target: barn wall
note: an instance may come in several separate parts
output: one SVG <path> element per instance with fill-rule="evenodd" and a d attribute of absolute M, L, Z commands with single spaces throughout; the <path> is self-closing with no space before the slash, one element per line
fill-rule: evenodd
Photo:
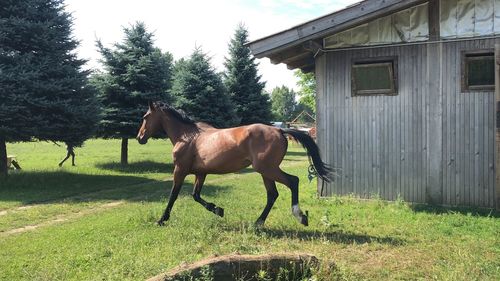
<path fill-rule="evenodd" d="M 316 59 L 316 72 L 318 85 L 317 110 L 318 142 L 324 159 L 339 170 L 339 175 L 332 184 L 326 185 L 325 196 L 333 194 L 353 194 L 366 198 L 377 196 L 392 201 L 399 197 L 406 201 L 417 202 L 428 202 L 447 205 L 461 205 L 494 207 L 494 92 L 461 92 L 461 51 L 494 48 L 495 39 L 403 46 L 395 46 L 357 50 L 346 50 L 325 53 Z M 398 70 L 398 96 L 351 96 L 351 63 L 353 59 L 397 56 Z M 318 190 L 323 186 L 320 180 Z"/>

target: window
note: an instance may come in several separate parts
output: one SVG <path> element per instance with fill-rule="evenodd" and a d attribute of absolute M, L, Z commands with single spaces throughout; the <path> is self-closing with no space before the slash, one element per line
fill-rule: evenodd
<path fill-rule="evenodd" d="M 493 51 L 480 51 L 476 52 L 467 52 L 462 54 L 462 92 L 483 91 L 492 91 L 495 87 L 495 78 L 494 55 Z"/>
<path fill-rule="evenodd" d="M 351 77 L 352 83 L 352 96 L 365 95 L 397 95 L 396 74 L 396 58 L 384 58 L 386 59 L 381 59 L 366 61 L 354 61 L 352 65 Z"/>

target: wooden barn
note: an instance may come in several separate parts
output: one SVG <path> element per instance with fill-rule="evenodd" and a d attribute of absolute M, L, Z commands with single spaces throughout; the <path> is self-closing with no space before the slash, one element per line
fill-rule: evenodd
<path fill-rule="evenodd" d="M 500 207 L 500 176 L 497 172 L 499 137 L 497 130 L 496 105 L 499 100 L 498 64 L 500 36 L 500 0 L 367 0 L 264 38 L 248 43 L 257 58 L 268 57 L 274 64 L 283 63 L 290 68 L 315 73 L 317 84 L 317 139 L 324 161 L 341 170 L 336 180 L 330 184 L 318 183 L 318 192 L 323 191 L 322 196 L 352 194 L 365 198 L 376 197 L 389 200 L 402 199 L 406 201 L 452 206 Z"/>

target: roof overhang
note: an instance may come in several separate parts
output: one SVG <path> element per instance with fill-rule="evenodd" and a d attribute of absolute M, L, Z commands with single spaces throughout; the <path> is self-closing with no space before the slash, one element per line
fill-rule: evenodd
<path fill-rule="evenodd" d="M 324 37 L 337 33 L 372 20 L 429 1 L 427 0 L 366 0 L 347 7 L 343 9 L 272 35 L 247 43 L 255 57 L 259 58 L 268 57 L 273 64 L 285 63 L 289 69 L 300 69 L 304 72 L 310 72 L 314 70 L 315 56 L 322 47 L 322 41 Z"/>

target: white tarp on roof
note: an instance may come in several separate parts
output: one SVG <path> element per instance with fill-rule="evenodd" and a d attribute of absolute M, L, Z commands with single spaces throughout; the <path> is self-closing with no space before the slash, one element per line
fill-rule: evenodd
<path fill-rule="evenodd" d="M 500 0 L 441 0 L 440 19 L 440 30 L 441 38 L 446 39 L 481 36 L 500 34 Z"/>
<path fill-rule="evenodd" d="M 370 22 L 330 36 L 324 39 L 324 48 L 336 48 L 357 46 L 386 44 L 397 43 L 423 41 L 428 40 L 429 36 L 428 27 L 428 4 L 426 3 L 383 17 L 374 20 Z"/>
<path fill-rule="evenodd" d="M 426 3 L 383 17 L 374 20 L 370 22 L 324 38 L 324 48 L 339 48 L 359 46 L 378 45 L 411 42 L 425 41 L 429 39 L 428 22 L 428 4 Z M 495 35 L 500 34 L 500 0 L 440 0 L 440 35 L 442 39 L 451 39 Z"/>

